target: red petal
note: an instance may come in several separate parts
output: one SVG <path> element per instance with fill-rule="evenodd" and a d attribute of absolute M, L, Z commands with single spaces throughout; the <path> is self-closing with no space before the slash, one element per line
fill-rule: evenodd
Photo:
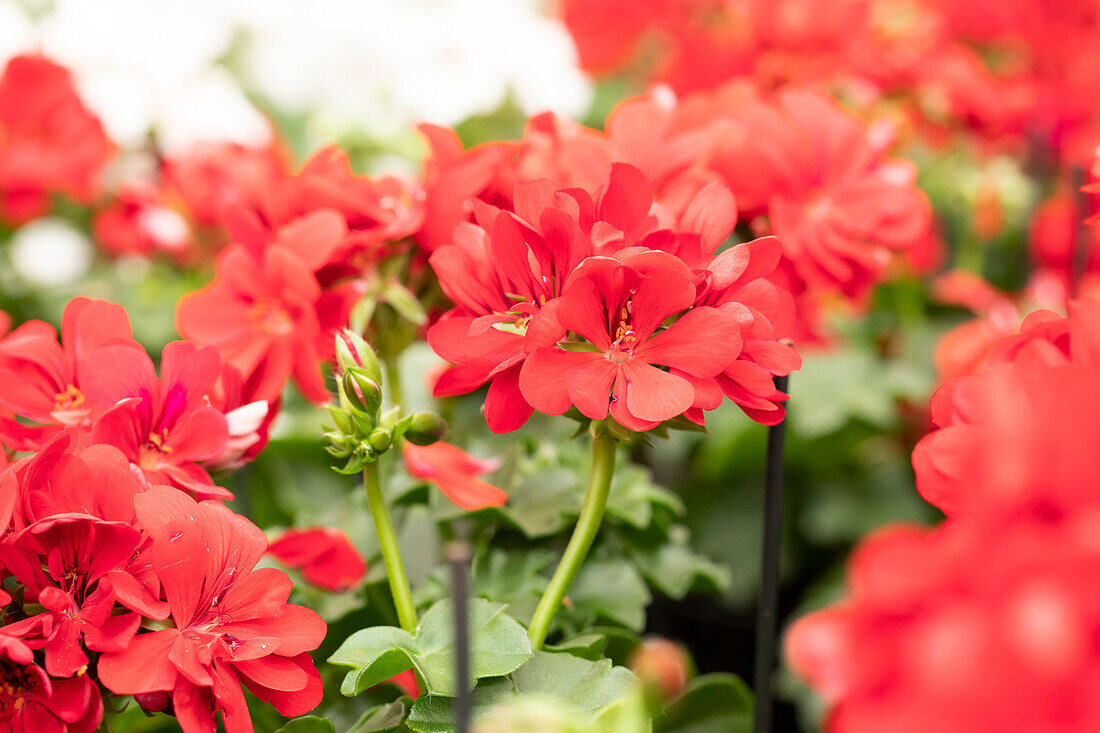
<path fill-rule="evenodd" d="M 638 360 L 630 360 L 621 365 L 627 382 L 625 400 L 627 408 L 632 415 L 643 420 L 652 421 L 663 421 L 678 416 L 691 407 L 694 399 L 694 391 L 690 383 L 684 380 Z"/>

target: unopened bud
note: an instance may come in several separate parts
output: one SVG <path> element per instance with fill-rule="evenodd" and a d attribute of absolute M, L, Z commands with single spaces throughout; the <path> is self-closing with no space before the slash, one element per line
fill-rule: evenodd
<path fill-rule="evenodd" d="M 409 442 L 419 446 L 426 446 L 435 443 L 445 435 L 447 428 L 447 422 L 441 417 L 433 413 L 425 412 L 415 412 L 404 435 Z"/>
<path fill-rule="evenodd" d="M 335 406 L 329 405 L 328 409 L 330 416 L 333 420 L 336 428 L 340 433 L 347 434 L 350 432 L 351 424 L 348 414 L 343 410 Z"/>
<path fill-rule="evenodd" d="M 390 431 L 384 428 L 376 428 L 370 434 L 368 438 L 368 442 L 373 450 L 379 453 L 387 451 L 390 447 L 392 443 L 392 437 Z"/>
<path fill-rule="evenodd" d="M 646 686 L 651 688 L 664 700 L 674 699 L 684 691 L 692 675 L 692 664 L 690 658 L 682 646 L 663 638 L 648 638 L 639 643 L 630 656 L 629 667 L 642 681 Z"/>
<path fill-rule="evenodd" d="M 341 381 L 341 387 L 348 404 L 352 409 L 364 414 L 373 416 L 380 406 L 382 401 L 381 389 L 377 382 L 369 378 L 365 373 L 362 367 L 353 367 L 345 371 Z"/>
<path fill-rule="evenodd" d="M 335 347 L 336 359 L 341 372 L 345 372 L 356 367 L 361 368 L 367 377 L 377 384 L 381 384 L 382 378 L 380 365 L 372 348 L 360 335 L 346 328 L 335 336 Z"/>

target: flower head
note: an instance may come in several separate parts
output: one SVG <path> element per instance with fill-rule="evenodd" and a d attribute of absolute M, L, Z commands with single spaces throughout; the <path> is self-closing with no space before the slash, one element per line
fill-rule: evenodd
<path fill-rule="evenodd" d="M 100 681 L 117 694 L 169 693 L 180 725 L 186 733 L 197 733 L 215 728 L 215 714 L 220 711 L 226 729 L 232 733 L 253 731 L 241 685 L 245 686 L 286 716 L 302 715 L 317 705 L 321 697 L 321 680 L 308 653 L 319 645 L 325 634 L 325 624 L 315 613 L 299 606 L 285 604 L 292 584 L 282 571 L 254 568 L 268 545 L 261 530 L 217 502 L 196 502 L 185 494 L 165 487 L 154 487 L 134 500 L 140 525 L 152 540 L 147 555 L 158 571 L 175 628 L 138 634 L 126 649 L 102 654 L 98 667 Z"/>

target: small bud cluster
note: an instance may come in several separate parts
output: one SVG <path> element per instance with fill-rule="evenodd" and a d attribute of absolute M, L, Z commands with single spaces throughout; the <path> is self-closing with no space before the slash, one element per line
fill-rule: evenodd
<path fill-rule="evenodd" d="M 361 471 L 403 438 L 414 445 L 427 446 L 439 440 L 446 433 L 446 422 L 437 414 L 417 411 L 405 414 L 399 404 L 382 411 L 381 370 L 378 359 L 370 345 L 358 334 L 350 330 L 345 330 L 334 339 L 338 372 L 337 379 L 339 404 L 326 407 L 335 425 L 324 433 L 331 443 L 327 450 L 337 458 L 346 459 L 345 465 L 336 470 L 349 474 Z"/>

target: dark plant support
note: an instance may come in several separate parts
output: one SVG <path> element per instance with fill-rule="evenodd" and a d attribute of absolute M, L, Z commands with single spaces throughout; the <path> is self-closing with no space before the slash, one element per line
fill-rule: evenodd
<path fill-rule="evenodd" d="M 1084 222 L 1090 212 L 1090 206 L 1089 195 L 1079 190 L 1087 183 L 1086 170 L 1081 166 L 1074 166 L 1072 170 L 1072 184 L 1074 189 L 1077 212 L 1075 229 L 1074 234 L 1072 295 L 1077 296 L 1087 274 L 1090 255 L 1090 241 L 1088 227 Z"/>
<path fill-rule="evenodd" d="M 762 541 L 761 590 L 756 625 L 754 684 L 755 699 L 753 733 L 768 733 L 772 726 L 772 674 L 775 667 L 780 547 L 782 524 L 782 502 L 785 420 L 769 429 L 765 486 L 763 543 Z M 776 389 L 787 392 L 788 376 L 775 377 Z"/>
<path fill-rule="evenodd" d="M 454 626 L 455 652 L 455 676 L 458 692 L 453 701 L 454 720 L 456 733 L 470 733 L 471 708 L 468 612 L 468 566 L 470 558 L 470 548 L 465 542 L 457 541 L 447 545 L 447 555 L 451 577 L 451 590 Z"/>

